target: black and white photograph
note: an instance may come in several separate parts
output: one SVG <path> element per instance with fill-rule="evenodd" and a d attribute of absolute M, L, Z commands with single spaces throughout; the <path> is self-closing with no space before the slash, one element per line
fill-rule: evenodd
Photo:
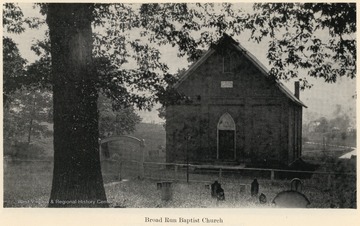
<path fill-rule="evenodd" d="M 206 210 L 239 209 L 245 210 L 326 209 L 357 210 L 357 193 L 356 50 L 357 2 L 308 2 L 199 2 L 110 2 L 46 3 L 8 2 L 2 4 L 3 38 L 2 78 L 3 102 L 3 209 L 60 208 L 108 208 L 179 209 L 190 208 Z M 196 225 L 227 225 L 226 216 L 219 215 L 149 215 L 137 220 L 145 225 L 169 225 L 178 223 Z"/>

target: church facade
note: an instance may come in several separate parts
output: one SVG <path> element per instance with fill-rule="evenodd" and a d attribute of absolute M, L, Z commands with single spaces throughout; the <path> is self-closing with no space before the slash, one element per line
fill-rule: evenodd
<path fill-rule="evenodd" d="M 295 83 L 295 90 L 294 94 L 272 76 L 268 72 L 264 66 L 251 54 L 232 38 L 226 34 L 216 43 L 196 62 L 184 73 L 174 87 L 178 93 L 187 96 L 190 101 L 166 107 L 166 161 L 170 163 L 184 163 L 224 165 L 229 164 L 233 165 L 244 164 L 248 166 L 265 166 L 280 167 L 290 164 L 301 156 L 302 128 L 302 108 L 306 107 L 299 99 L 299 83 Z"/>

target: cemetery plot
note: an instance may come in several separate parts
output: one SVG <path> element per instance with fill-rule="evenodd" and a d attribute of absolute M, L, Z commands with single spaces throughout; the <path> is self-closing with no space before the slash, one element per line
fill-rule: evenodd
<path fill-rule="evenodd" d="M 225 194 L 225 200 L 220 202 L 215 198 L 211 197 L 211 185 L 217 179 L 217 175 L 195 175 L 199 180 L 195 181 L 191 180 L 188 185 L 185 180 L 181 181 L 176 181 L 168 179 L 160 180 L 145 179 L 141 180 L 136 179 L 120 181 L 117 179 L 113 179 L 114 183 L 109 184 L 110 180 L 105 180 L 106 186 L 106 194 L 111 207 L 144 208 L 166 207 L 177 208 L 184 208 L 188 207 L 199 208 L 215 208 L 219 207 L 232 208 L 264 208 L 276 207 L 271 202 L 279 192 L 291 189 L 290 180 L 274 180 L 258 178 L 259 190 L 258 196 L 251 196 L 251 184 L 254 180 L 250 178 L 222 178 L 219 182 Z M 52 164 L 48 162 L 8 162 L 4 175 L 4 207 L 46 207 L 50 193 L 51 188 Z M 341 197 L 335 195 L 337 184 L 326 190 L 327 186 L 322 180 L 317 181 L 313 179 L 302 180 L 303 186 L 302 192 L 311 202 L 308 208 L 327 208 L 334 207 L 353 208 L 356 204 L 354 193 L 354 189 L 345 190 Z M 171 181 L 171 200 L 166 201 L 162 199 L 162 189 L 158 187 L 157 183 Z M 266 196 L 267 202 L 263 204 L 260 200 L 261 192 Z M 174 172 L 169 170 L 169 175 Z M 168 171 L 163 168 L 163 172 Z M 355 179 L 352 183 L 356 183 Z M 348 186 L 352 186 L 351 182 Z M 326 175 L 324 180 L 327 180 Z"/>
<path fill-rule="evenodd" d="M 200 169 L 190 164 L 189 171 L 190 184 L 186 184 L 186 175 L 187 169 L 186 165 L 170 165 L 163 163 L 144 162 L 145 179 L 141 180 L 137 179 L 138 171 L 130 169 L 138 166 L 125 166 L 132 163 L 125 161 L 120 172 L 118 160 L 103 160 L 102 165 L 106 194 L 111 207 L 144 208 L 164 207 L 179 208 L 185 207 L 208 208 L 226 207 L 231 208 L 264 208 L 276 207 L 272 202 L 279 193 L 290 190 L 295 190 L 305 195 L 310 201 L 309 208 L 356 208 L 356 176 L 353 172 L 357 165 L 351 164 L 353 160 L 328 161 L 315 171 L 305 178 L 301 178 L 301 184 L 296 181 L 291 187 L 291 178 L 278 177 L 276 173 L 272 181 L 270 171 L 259 170 L 252 172 L 244 170 L 240 171 L 212 169 Z M 52 172 L 52 161 L 30 161 L 5 159 L 4 167 L 4 207 L 46 207 L 50 195 Z M 219 200 L 211 197 L 211 185 L 217 179 L 224 193 L 224 200 Z M 258 183 L 257 194 L 251 195 L 251 185 L 255 177 Z M 163 182 L 172 182 L 168 188 L 169 199 L 163 191 Z M 334 174 L 319 174 L 320 171 L 332 172 Z M 121 181 L 127 177 L 131 180 Z"/>

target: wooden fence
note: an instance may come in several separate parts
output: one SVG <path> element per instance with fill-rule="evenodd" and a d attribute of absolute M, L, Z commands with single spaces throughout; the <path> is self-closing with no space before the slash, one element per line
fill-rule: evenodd
<path fill-rule="evenodd" d="M 313 179 L 316 174 L 323 185 L 325 182 L 327 187 L 330 187 L 334 176 L 352 177 L 356 178 L 356 173 L 335 172 L 315 171 L 305 171 L 289 170 L 275 169 L 253 168 L 247 168 L 236 166 L 197 165 L 193 164 L 185 164 L 167 163 L 151 162 L 125 161 L 107 160 L 101 162 L 103 176 L 107 176 L 112 177 L 112 180 L 116 180 L 136 178 L 144 178 L 162 181 L 166 180 L 171 181 L 204 182 L 210 182 L 215 180 L 226 181 L 237 180 L 239 181 L 250 178 L 259 177 L 266 180 L 275 181 L 281 179 L 299 177 L 296 175 L 309 175 L 309 178 Z M 5 159 L 3 160 L 5 172 L 9 163 L 17 164 L 36 163 L 37 166 L 40 162 L 46 163 L 51 168 L 52 164 L 52 160 L 29 160 Z"/>
<path fill-rule="evenodd" d="M 357 178 L 355 173 L 312 171 L 305 171 L 289 170 L 275 169 L 253 168 L 247 168 L 235 166 L 196 165 L 192 164 L 182 164 L 151 162 L 144 162 L 141 169 L 140 163 L 133 162 L 133 167 L 127 166 L 123 161 L 115 174 L 115 172 L 111 173 L 118 175 L 118 179 L 144 178 L 159 181 L 177 181 L 188 182 L 209 183 L 215 180 L 226 182 L 244 184 L 244 182 L 249 183 L 250 179 L 259 178 L 273 182 L 281 180 L 289 180 L 293 178 L 304 176 L 313 181 L 314 184 L 319 184 L 323 185 L 327 188 L 331 187 L 335 176 L 350 177 Z M 103 169 L 103 175 L 111 175 L 105 169 Z"/>

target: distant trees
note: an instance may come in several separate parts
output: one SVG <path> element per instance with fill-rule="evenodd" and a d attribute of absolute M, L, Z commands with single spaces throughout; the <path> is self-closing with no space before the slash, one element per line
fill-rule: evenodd
<path fill-rule="evenodd" d="M 3 127 L 5 142 L 15 143 L 19 141 L 24 141 L 25 136 L 27 143 L 31 142 L 33 137 L 49 136 L 50 132 L 47 126 L 41 123 L 51 121 L 52 108 L 51 93 L 41 89 L 31 81 L 33 77 L 32 70 L 33 65 L 26 66 L 27 61 L 22 57 L 16 43 L 9 37 L 3 35 L 3 103 L 4 125 Z M 3 8 L 3 27 L 6 32 L 19 34 L 25 30 L 24 25 L 26 24 L 32 27 L 36 27 L 36 19 L 27 18 L 23 18 L 23 14 L 18 6 L 12 3 L 6 3 Z"/>
<path fill-rule="evenodd" d="M 319 119 L 312 122 L 312 123 L 316 123 L 314 125 L 314 131 L 317 132 L 321 133 L 336 132 L 347 132 L 347 131 L 350 126 L 350 119 L 348 115 L 344 115 L 340 116 L 336 116 L 335 118 L 328 119 L 324 117 L 319 118 Z"/>
<path fill-rule="evenodd" d="M 316 126 L 315 131 L 316 132 L 326 133 L 329 132 L 331 127 L 330 126 L 328 121 L 325 117 L 321 117 L 318 121 L 319 121 L 319 124 Z"/>
<path fill-rule="evenodd" d="M 48 127 L 44 122 L 52 122 L 52 97 L 51 93 L 47 92 L 43 92 L 39 90 L 34 90 L 22 89 L 14 92 L 11 96 L 12 100 L 4 110 L 4 135 L 5 139 L 15 142 L 23 140 L 25 136 L 27 143 L 31 142 L 33 137 L 39 138 L 42 137 L 48 137 L 52 134 Z"/>
<path fill-rule="evenodd" d="M 337 132 L 337 133 L 344 132 L 346 133 L 350 126 L 350 119 L 346 112 L 342 112 L 340 105 L 337 105 L 337 108 L 334 113 L 333 117 L 322 117 L 318 119 L 311 122 L 313 125 L 315 133 L 316 132 L 322 133 Z"/>

